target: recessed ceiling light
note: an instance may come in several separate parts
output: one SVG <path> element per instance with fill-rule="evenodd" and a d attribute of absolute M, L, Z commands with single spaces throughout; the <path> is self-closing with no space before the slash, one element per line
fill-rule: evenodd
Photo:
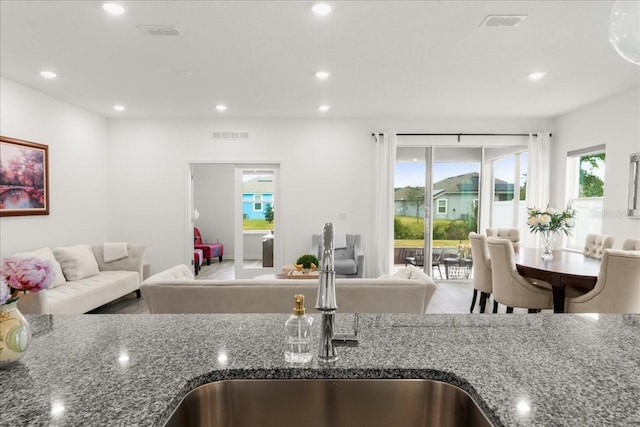
<path fill-rule="evenodd" d="M 57 75 L 55 72 L 49 71 L 41 71 L 40 74 L 43 77 L 47 79 L 53 79 L 57 77 Z"/>
<path fill-rule="evenodd" d="M 216 107 L 215 107 L 217 111 L 221 111 L 221 112 L 226 110 L 227 108 L 227 106 L 222 104 L 218 104 L 220 105 L 216 105 Z"/>
<path fill-rule="evenodd" d="M 114 105 L 113 108 L 114 110 L 119 111 L 124 111 L 125 109 L 126 108 L 122 105 Z"/>
<path fill-rule="evenodd" d="M 321 80 L 326 80 L 330 75 L 330 73 L 326 71 L 322 70 L 321 71 L 317 71 L 315 74 L 316 78 L 320 79 Z"/>
<path fill-rule="evenodd" d="M 530 80 L 534 80 L 534 81 L 542 79 L 546 74 L 546 72 L 541 71 L 539 72 L 533 72 L 527 75 Z"/>
<path fill-rule="evenodd" d="M 102 7 L 108 13 L 112 15 L 120 15 L 124 13 L 125 11 L 124 7 L 121 6 L 115 3 L 104 3 Z"/>
<path fill-rule="evenodd" d="M 316 3 L 312 6 L 312 10 L 316 15 L 323 16 L 324 16 L 332 12 L 332 8 L 329 4 L 325 3 Z"/>
<path fill-rule="evenodd" d="M 325 112 L 329 110 L 330 108 L 330 106 L 328 105 L 320 105 L 318 108 L 319 111 L 321 112 Z"/>

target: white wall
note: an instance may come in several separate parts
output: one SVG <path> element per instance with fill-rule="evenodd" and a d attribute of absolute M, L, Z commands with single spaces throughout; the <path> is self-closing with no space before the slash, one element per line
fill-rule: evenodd
<path fill-rule="evenodd" d="M 188 210 L 188 163 L 279 163 L 281 184 L 278 211 L 281 231 L 277 232 L 284 242 L 283 262 L 292 262 L 300 255 L 308 251 L 312 234 L 318 234 L 325 222 L 334 222 L 337 233 L 362 233 L 365 253 L 372 254 L 373 227 L 372 222 L 372 178 L 375 173 L 371 168 L 374 144 L 371 135 L 373 131 L 436 132 L 523 132 L 548 130 L 548 123 L 545 119 L 526 120 L 431 120 L 381 118 L 361 119 L 256 119 L 242 120 L 197 118 L 177 119 L 109 119 L 108 124 L 109 166 L 109 229 L 112 240 L 133 239 L 147 243 L 147 257 L 154 272 L 185 262 L 190 262 L 190 214 Z M 249 131 L 249 141 L 228 141 L 212 140 L 213 131 Z M 213 229 L 213 236 L 206 233 L 213 241 L 218 234 L 227 254 L 233 238 Z M 233 224 L 229 222 L 223 232 L 229 233 Z M 226 218 L 230 215 L 229 211 L 220 214 Z M 211 188 L 212 194 L 222 190 Z M 197 209 L 203 212 L 199 200 Z"/>
<path fill-rule="evenodd" d="M 282 120 L 278 119 L 230 120 L 196 119 L 132 120 L 117 119 L 108 121 L 109 161 L 109 227 L 113 239 L 128 238 L 145 242 L 152 271 L 158 271 L 191 259 L 187 238 L 190 234 L 189 213 L 187 207 L 187 190 L 188 164 L 200 162 L 227 162 L 280 163 L 279 219 L 282 230 L 279 234 L 284 242 L 284 261 L 293 260 L 308 251 L 312 234 L 321 232 L 323 222 L 334 222 L 337 232 L 347 232 L 369 235 L 371 200 L 370 178 L 371 128 L 356 121 L 342 120 Z M 212 139 L 212 131 L 242 130 L 250 133 L 249 141 L 221 141 Z M 346 219 L 338 219 L 343 213 Z M 227 252 L 226 242 L 221 238 Z"/>
<path fill-rule="evenodd" d="M 194 185 L 194 207 L 198 209 L 200 215 L 195 224 L 200 231 L 205 242 L 210 243 L 224 243 L 224 259 L 233 259 L 234 249 L 233 209 L 234 197 L 233 191 L 234 169 L 233 164 L 209 164 L 199 163 L 193 165 Z"/>
<path fill-rule="evenodd" d="M 7 79 L 0 79 L 0 135 L 49 145 L 49 171 L 50 215 L 44 216 L 0 217 L 0 252 L 3 256 L 19 251 L 33 250 L 45 246 L 53 247 L 72 244 L 105 242 L 108 234 L 107 225 L 106 140 L 106 121 L 102 117 L 54 99 Z"/>
<path fill-rule="evenodd" d="M 603 205 L 604 213 L 602 224 L 602 233 L 615 237 L 614 248 L 620 248 L 625 238 L 640 237 L 640 220 L 628 218 L 626 213 L 629 164 L 629 154 L 640 151 L 640 87 L 612 97 L 557 118 L 552 140 L 551 183 L 551 198 L 557 206 L 566 206 L 565 184 L 566 162 L 567 152 L 606 143 L 605 185 Z"/>

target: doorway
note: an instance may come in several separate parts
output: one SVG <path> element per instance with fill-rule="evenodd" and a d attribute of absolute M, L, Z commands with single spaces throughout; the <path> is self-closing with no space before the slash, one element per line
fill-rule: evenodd
<path fill-rule="evenodd" d="M 281 265 L 279 248 L 280 240 L 278 234 L 278 210 L 277 197 L 279 186 L 279 166 L 272 164 L 255 164 L 251 165 L 237 165 L 235 169 L 235 200 L 234 204 L 235 254 L 235 272 L 236 278 L 248 278 L 275 273 L 274 265 Z"/>
<path fill-rule="evenodd" d="M 524 228 L 526 208 L 527 147 L 522 145 L 456 147 L 444 146 L 405 146 L 397 148 L 394 193 L 394 265 L 414 264 L 421 267 L 435 279 L 469 279 L 472 273 L 472 263 L 468 237 L 469 231 L 482 232 L 488 227 L 507 227 Z"/>
<path fill-rule="evenodd" d="M 281 265 L 282 250 L 281 239 L 277 239 L 278 219 L 277 208 L 279 181 L 279 164 L 234 163 L 203 163 L 189 163 L 189 216 L 191 220 L 191 228 L 198 227 L 206 243 L 220 243 L 224 245 L 223 263 L 227 263 L 229 268 L 225 267 L 225 274 L 238 278 L 246 278 L 275 273 L 273 266 Z M 263 262 L 263 238 L 268 235 L 272 237 L 266 245 L 271 253 L 272 262 Z M 193 234 L 188 232 L 187 246 L 188 262 L 193 248 Z M 245 197 L 244 179 L 250 182 L 253 177 L 254 182 L 247 184 L 248 190 Z M 273 187 L 268 191 L 263 189 L 269 185 Z M 220 262 L 216 258 L 211 264 Z M 233 266 L 229 265 L 232 260 Z"/>
<path fill-rule="evenodd" d="M 482 147 L 397 147 L 394 204 L 394 264 L 412 264 L 422 268 L 434 279 L 471 278 L 470 248 L 468 242 L 469 232 L 478 230 L 478 225 L 480 198 L 480 175 L 482 155 Z M 449 266 L 444 263 L 447 258 L 460 260 Z"/>

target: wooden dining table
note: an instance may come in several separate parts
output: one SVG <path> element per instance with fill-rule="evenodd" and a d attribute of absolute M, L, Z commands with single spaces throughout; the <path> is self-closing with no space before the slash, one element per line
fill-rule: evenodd
<path fill-rule="evenodd" d="M 522 276 L 543 281 L 550 283 L 552 287 L 554 313 L 564 313 L 566 286 L 572 287 L 584 292 L 592 290 L 595 286 L 600 268 L 600 260 L 585 256 L 581 253 L 559 250 L 554 250 L 552 260 L 541 260 L 542 249 L 530 248 L 520 248 L 514 255 L 517 270 Z"/>

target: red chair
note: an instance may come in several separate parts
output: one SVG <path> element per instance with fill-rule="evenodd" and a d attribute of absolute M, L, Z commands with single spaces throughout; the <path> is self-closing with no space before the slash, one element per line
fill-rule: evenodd
<path fill-rule="evenodd" d="M 201 268 L 203 260 L 203 251 L 200 249 L 194 249 L 194 274 L 197 276 Z"/>
<path fill-rule="evenodd" d="M 212 258 L 217 257 L 221 263 L 222 262 L 223 254 L 223 244 L 215 243 L 203 243 L 201 235 L 199 229 L 196 227 L 194 227 L 194 248 L 203 250 L 203 256 L 209 266 Z"/>

